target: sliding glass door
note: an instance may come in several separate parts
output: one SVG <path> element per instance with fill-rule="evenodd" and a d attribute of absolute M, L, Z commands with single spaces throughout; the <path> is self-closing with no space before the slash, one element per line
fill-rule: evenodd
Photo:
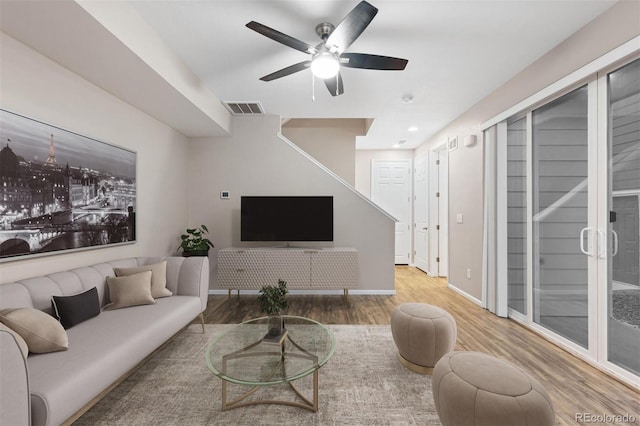
<path fill-rule="evenodd" d="M 584 348 L 588 348 L 588 266 L 587 262 L 588 226 L 588 86 L 584 86 L 532 112 L 533 179 L 533 212 L 533 318 L 535 322 L 576 343 Z"/>
<path fill-rule="evenodd" d="M 501 214 L 497 214 L 496 259 L 508 259 L 497 263 L 497 291 L 506 293 L 509 316 L 527 325 L 577 354 L 628 381 L 640 386 L 640 58 L 621 66 L 603 71 L 580 86 L 546 103 L 537 105 L 497 124 L 496 180 L 506 179 L 507 185 L 497 185 L 496 208 Z"/>
<path fill-rule="evenodd" d="M 608 360 L 613 363 L 640 376 L 640 214 L 640 60 L 637 60 L 607 75 L 608 95 L 608 179 L 607 198 L 609 215 L 607 231 L 611 242 L 608 248 L 608 256 L 601 256 L 603 261 L 607 260 L 607 304 Z"/>
<path fill-rule="evenodd" d="M 522 315 L 527 315 L 527 246 L 526 242 L 527 216 L 527 151 L 526 116 L 509 122 L 507 126 L 507 229 L 508 307 Z"/>

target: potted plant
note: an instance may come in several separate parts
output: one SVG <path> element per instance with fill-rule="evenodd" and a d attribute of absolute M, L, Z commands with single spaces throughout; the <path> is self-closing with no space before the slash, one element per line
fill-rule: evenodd
<path fill-rule="evenodd" d="M 281 312 L 289 307 L 286 295 L 288 293 L 286 280 L 278 279 L 278 286 L 272 285 L 263 286 L 259 292 L 258 300 L 261 310 L 269 316 L 268 324 L 269 336 L 276 336 L 282 333 L 283 325 L 281 314 Z"/>
<path fill-rule="evenodd" d="M 208 229 L 204 224 L 197 228 L 187 228 L 186 233 L 181 235 L 181 243 L 178 250 L 182 249 L 183 257 L 198 256 L 207 256 L 209 249 L 214 247 L 213 243 L 204 236 L 208 233 Z"/>

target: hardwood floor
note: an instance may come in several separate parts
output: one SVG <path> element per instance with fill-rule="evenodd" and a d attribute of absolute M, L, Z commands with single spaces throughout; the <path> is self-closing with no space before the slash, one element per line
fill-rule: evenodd
<path fill-rule="evenodd" d="M 589 413 L 593 415 L 627 415 L 635 417 L 635 424 L 640 424 L 640 394 L 511 320 L 497 317 L 447 288 L 445 279 L 432 279 L 418 269 L 400 265 L 396 270 L 396 296 L 368 296 L 350 295 L 348 302 L 341 296 L 326 295 L 320 296 L 294 295 L 288 296 L 290 307 L 287 314 L 309 317 L 326 324 L 389 324 L 391 312 L 395 306 L 407 302 L 422 302 L 439 306 L 447 310 L 456 320 L 458 329 L 456 350 L 481 351 L 509 361 L 521 367 L 542 383 L 549 393 L 554 403 L 557 424 L 566 425 L 577 424 L 576 413 Z M 236 323 L 261 315 L 255 295 L 242 295 L 238 297 L 234 294 L 229 300 L 226 295 L 210 296 L 207 309 L 204 314 L 206 323 Z"/>

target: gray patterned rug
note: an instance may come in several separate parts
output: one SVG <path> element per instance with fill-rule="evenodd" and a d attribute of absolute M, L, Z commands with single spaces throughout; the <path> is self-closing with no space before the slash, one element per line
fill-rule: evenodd
<path fill-rule="evenodd" d="M 620 321 L 631 325 L 636 328 L 640 328 L 640 290 L 618 290 L 612 292 L 613 317 Z"/>
<path fill-rule="evenodd" d="M 199 325 L 191 325 L 131 376 L 80 418 L 74 425 L 344 425 L 440 425 L 433 402 L 430 377 L 417 374 L 402 367 L 396 357 L 396 351 L 389 326 L 365 326 L 335 325 L 329 326 L 336 336 L 336 352 L 327 364 L 319 370 L 319 409 L 317 413 L 298 408 L 279 405 L 262 405 L 239 408 L 225 412 L 221 411 L 221 380 L 211 374 L 205 364 L 204 353 L 207 346 L 228 325 L 206 325 L 206 334 L 201 334 Z M 261 397 L 268 396 L 270 391 L 274 396 L 293 395 L 285 384 L 284 387 L 270 387 L 259 390 Z M 312 389 L 311 376 L 295 382 L 302 389 Z"/>

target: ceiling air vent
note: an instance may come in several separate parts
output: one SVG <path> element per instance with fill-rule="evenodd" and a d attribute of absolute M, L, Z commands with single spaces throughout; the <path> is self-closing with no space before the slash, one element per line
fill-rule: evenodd
<path fill-rule="evenodd" d="M 247 102 L 227 101 L 222 102 L 230 112 L 234 115 L 249 115 L 264 114 L 264 111 L 262 107 L 259 102 L 255 102 L 251 101 Z"/>

